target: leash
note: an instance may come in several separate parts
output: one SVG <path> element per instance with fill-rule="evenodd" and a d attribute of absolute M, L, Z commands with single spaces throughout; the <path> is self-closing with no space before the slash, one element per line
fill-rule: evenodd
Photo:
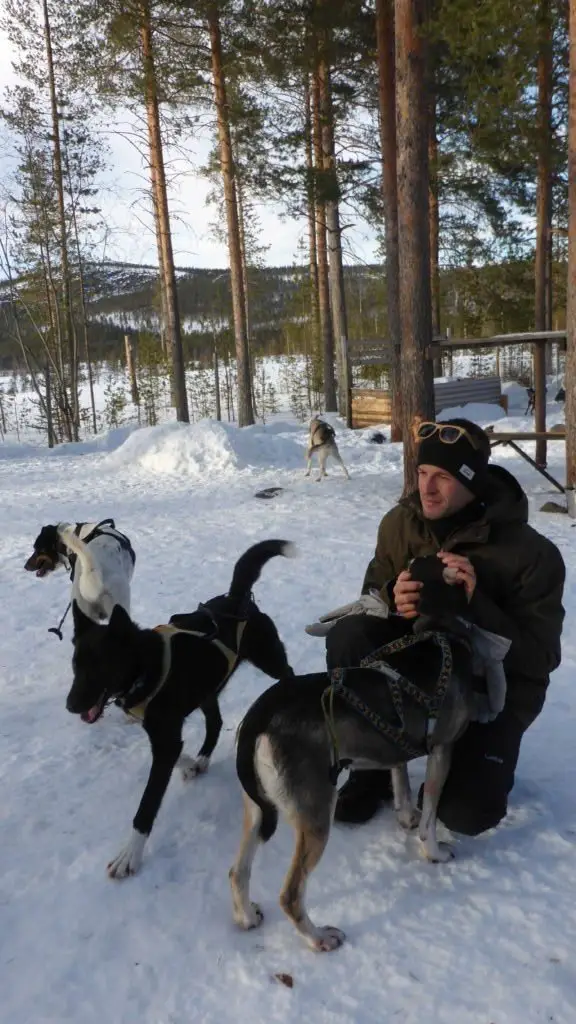
<path fill-rule="evenodd" d="M 53 633 L 58 636 L 61 641 L 63 640 L 63 635 L 61 631 L 61 628 L 64 622 L 71 607 L 71 602 L 69 602 L 65 611 L 57 627 L 52 627 L 48 629 L 48 633 Z"/>
<path fill-rule="evenodd" d="M 330 777 L 334 786 L 341 770 L 351 763 L 350 759 L 340 759 L 334 716 L 334 697 L 339 697 L 366 720 L 386 739 L 398 747 L 411 759 L 420 757 L 429 752 L 426 742 L 417 747 L 406 738 L 404 710 L 402 696 L 406 693 L 427 711 L 427 722 L 436 717 L 445 698 L 453 665 L 452 651 L 444 635 L 436 632 L 424 632 L 417 635 L 413 634 L 388 643 L 360 661 L 360 668 L 373 668 L 383 673 L 387 678 L 394 710 L 400 722 L 400 726 L 396 727 L 387 722 L 351 689 L 344 684 L 346 669 L 336 668 L 329 673 L 330 683 L 322 693 L 321 704 L 325 722 L 330 741 L 331 758 Z M 433 640 L 441 651 L 441 667 L 433 696 L 426 695 L 412 682 L 385 662 L 383 656 L 393 654 L 429 639 Z"/>

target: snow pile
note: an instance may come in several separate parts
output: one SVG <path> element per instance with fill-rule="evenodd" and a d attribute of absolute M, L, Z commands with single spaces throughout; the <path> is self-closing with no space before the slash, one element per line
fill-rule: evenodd
<path fill-rule="evenodd" d="M 225 432 L 219 424 L 204 421 L 194 426 L 175 422 L 166 423 L 159 426 L 142 428 L 132 433 L 122 445 L 107 458 L 107 465 L 113 467 L 140 467 L 154 474 L 184 476 L 195 478 L 226 475 L 236 468 L 235 454 L 228 443 Z"/>
<path fill-rule="evenodd" d="M 301 441 L 297 440 L 303 430 L 295 425 L 277 424 L 270 428 L 259 425 L 242 429 L 230 424 L 204 420 L 192 425 L 173 422 L 133 431 L 123 444 L 108 457 L 107 464 L 111 467 L 139 467 L 154 474 L 207 479 L 214 479 L 243 470 L 274 467 L 294 468 L 303 466 Z"/>

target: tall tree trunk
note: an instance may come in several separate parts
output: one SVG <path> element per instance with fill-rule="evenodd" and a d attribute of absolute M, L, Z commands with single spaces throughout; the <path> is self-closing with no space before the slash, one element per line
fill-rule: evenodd
<path fill-rule="evenodd" d="M 219 379 L 219 363 L 217 347 L 216 332 L 213 330 L 213 365 L 215 388 L 215 416 L 217 421 L 221 421 L 222 418 L 221 409 L 220 380 Z"/>
<path fill-rule="evenodd" d="M 68 351 L 69 365 L 69 385 L 71 420 L 71 431 L 73 440 L 78 440 L 79 416 L 77 374 L 78 366 L 78 355 L 72 317 L 69 261 L 62 156 L 60 132 L 60 120 L 55 80 L 51 33 L 48 5 L 48 0 L 43 0 L 43 16 L 52 127 L 53 162 L 54 182 L 56 187 L 58 208 L 58 224 L 61 261 L 63 321 L 63 341 Z"/>
<path fill-rule="evenodd" d="M 343 265 L 341 233 L 339 210 L 339 187 L 335 152 L 334 119 L 331 90 L 331 76 L 329 60 L 329 39 L 327 30 L 323 30 L 320 37 L 319 58 L 320 113 L 322 147 L 323 189 L 325 200 L 332 319 L 337 357 L 338 377 L 338 402 L 340 415 L 346 419 L 347 427 L 351 428 L 351 377 L 348 344 L 348 330 Z"/>
<path fill-rule="evenodd" d="M 156 72 L 153 45 L 150 5 L 147 0 L 140 4 L 141 26 L 140 31 L 150 158 L 152 188 L 156 187 L 158 224 L 162 254 L 162 266 L 164 273 L 164 290 L 166 306 L 166 333 L 171 352 L 173 380 L 173 391 L 177 420 L 183 422 L 189 422 L 189 415 L 179 309 L 171 233 L 160 119 Z"/>
<path fill-rule="evenodd" d="M 133 347 L 133 341 L 129 334 L 124 334 L 126 363 L 130 382 L 131 394 L 131 399 L 133 404 L 138 407 L 140 405 L 140 401 L 136 369 L 136 365 Z"/>
<path fill-rule="evenodd" d="M 570 506 L 575 502 L 576 476 L 576 0 L 569 0 L 569 39 L 570 43 L 569 82 L 568 153 L 568 269 L 567 292 L 567 345 L 565 369 L 565 379 L 566 401 L 565 406 L 566 428 L 566 484 Z"/>
<path fill-rule="evenodd" d="M 326 215 L 326 205 L 319 185 L 322 174 L 322 137 L 320 115 L 320 85 L 317 65 L 314 70 L 312 92 L 313 129 L 315 200 L 317 237 L 318 281 L 319 279 L 319 307 L 322 341 L 324 388 L 324 401 L 326 411 L 337 411 L 334 357 L 334 342 L 330 304 L 330 291 L 327 248 Z"/>
<path fill-rule="evenodd" d="M 165 287 L 166 271 L 164 265 L 162 243 L 162 235 L 160 226 L 158 181 L 155 168 L 151 163 L 150 168 L 151 192 L 159 272 L 158 285 L 158 294 L 160 305 L 160 328 L 159 332 L 161 348 L 166 357 L 168 354 L 167 327 L 167 313 Z"/>
<path fill-rule="evenodd" d="M 246 230 L 244 193 L 242 184 L 236 172 L 235 182 L 237 201 L 240 246 L 244 303 L 245 324 L 250 372 L 251 391 L 254 417 L 257 418 L 256 397 L 252 383 L 255 379 L 254 364 L 254 354 L 252 350 L 252 343 L 250 309 L 250 297 L 248 273 L 248 260 Z M 234 166 L 237 167 L 237 163 L 234 159 Z"/>
<path fill-rule="evenodd" d="M 431 296 L 432 330 L 433 337 L 439 334 L 441 327 L 439 253 L 440 226 L 439 221 L 439 202 L 437 114 L 436 79 L 437 47 L 428 38 L 423 40 L 423 59 L 425 65 L 428 129 L 429 197 L 430 270 L 431 278 Z M 431 19 L 439 6 L 439 0 L 426 0 L 423 15 L 424 20 Z M 432 362 L 434 376 L 443 376 L 442 357 L 438 356 Z"/>
<path fill-rule="evenodd" d="M 400 313 L 402 339 L 402 386 L 404 402 L 404 492 L 410 492 L 417 485 L 415 421 L 419 418 L 434 418 L 434 393 L 431 361 L 426 358 L 425 350 L 432 340 L 430 270 L 428 143 L 424 49 L 422 34 L 426 0 L 395 0 L 397 125 L 398 215 L 399 239 Z"/>
<path fill-rule="evenodd" d="M 428 145 L 428 150 L 430 174 L 429 193 L 429 215 L 432 321 L 432 331 L 433 337 L 439 335 L 441 328 L 440 285 L 439 258 L 439 237 L 440 233 L 439 216 L 438 173 L 438 143 L 436 129 L 436 96 L 432 90 L 429 94 L 428 121 L 429 126 Z M 443 371 L 441 355 L 433 360 L 433 370 L 434 376 L 442 376 Z"/>
<path fill-rule="evenodd" d="M 552 27 L 550 0 L 539 0 L 539 39 L 537 68 L 538 86 L 538 150 L 536 207 L 537 227 L 535 262 L 535 329 L 541 331 L 550 330 L 549 317 L 548 287 L 552 210 L 552 168 L 551 163 L 552 131 Z M 546 342 L 539 342 L 534 347 L 535 429 L 539 432 L 546 430 Z M 547 462 L 547 445 L 545 440 L 538 440 L 536 444 L 535 462 L 538 466 L 545 467 Z"/>
<path fill-rule="evenodd" d="M 307 178 L 306 192 L 307 196 L 307 206 L 309 250 L 310 307 L 312 327 L 312 343 L 313 351 L 318 355 L 320 348 L 321 333 L 320 320 L 318 267 L 316 233 L 316 211 L 314 181 L 314 165 L 312 131 L 312 117 L 309 73 L 305 72 L 304 80 L 305 144 L 305 151 Z"/>
<path fill-rule="evenodd" d="M 209 3 L 207 14 L 211 46 L 213 80 L 217 117 L 221 167 L 226 209 L 233 312 L 237 365 L 238 397 L 238 426 L 246 426 L 254 423 L 248 337 L 246 330 L 246 313 L 237 197 L 225 79 L 223 63 L 219 15 L 217 4 Z"/>
<path fill-rule="evenodd" d="M 86 361 L 92 419 L 92 430 L 95 435 L 97 431 L 97 422 L 93 378 L 93 371 L 90 352 L 88 329 L 85 286 L 83 264 L 75 204 L 73 200 L 71 208 L 78 273 L 78 281 L 80 305 L 84 343 L 84 350 Z M 66 168 L 68 179 L 70 196 L 72 196 L 72 180 L 70 170 L 69 161 L 66 159 Z"/>
<path fill-rule="evenodd" d="M 55 441 L 52 410 L 53 412 L 52 401 L 51 374 L 51 369 L 50 362 L 47 360 L 45 367 L 45 397 L 46 411 L 47 431 L 48 447 L 52 449 L 55 445 Z"/>
<path fill-rule="evenodd" d="M 391 440 L 397 442 L 402 440 L 401 335 L 399 297 L 398 213 L 396 138 L 395 60 L 393 0 L 376 0 L 376 15 L 377 53 L 379 79 L 379 100 L 382 179 L 386 244 L 386 271 L 388 326 L 391 349 L 390 378 L 391 400 Z"/>

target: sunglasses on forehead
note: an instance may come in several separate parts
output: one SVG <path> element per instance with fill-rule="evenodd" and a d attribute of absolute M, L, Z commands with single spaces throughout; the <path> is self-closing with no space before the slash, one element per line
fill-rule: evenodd
<path fill-rule="evenodd" d="M 465 437 L 475 450 L 479 450 L 480 446 L 477 440 L 464 428 L 455 424 L 426 421 L 419 424 L 417 431 L 418 440 L 422 440 L 430 438 L 437 434 L 440 441 L 447 444 L 455 444 L 460 438 Z"/>

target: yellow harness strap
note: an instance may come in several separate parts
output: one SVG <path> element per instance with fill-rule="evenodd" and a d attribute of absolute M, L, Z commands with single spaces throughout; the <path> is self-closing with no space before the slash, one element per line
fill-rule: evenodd
<path fill-rule="evenodd" d="M 181 633 L 206 639 L 224 655 L 229 666 L 223 681 L 225 683 L 234 670 L 238 661 L 240 645 L 247 620 L 242 620 L 238 622 L 236 637 L 236 652 L 230 648 L 217 638 L 207 638 L 205 633 L 200 631 L 184 629 L 171 624 L 162 624 L 154 627 L 154 631 L 161 635 L 165 644 L 163 669 L 161 677 L 157 685 L 150 695 L 137 705 L 127 710 L 127 714 L 142 722 L 148 705 L 158 694 L 163 687 L 169 675 L 171 664 L 171 640 L 174 635 Z"/>

